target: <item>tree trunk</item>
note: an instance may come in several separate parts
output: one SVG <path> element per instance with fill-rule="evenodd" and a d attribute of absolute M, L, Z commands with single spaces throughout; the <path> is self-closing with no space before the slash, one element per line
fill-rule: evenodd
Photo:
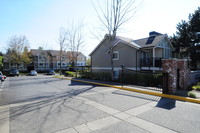
<path fill-rule="evenodd" d="M 60 75 L 62 75 L 62 65 L 61 67 L 62 61 L 62 52 L 60 52 Z"/>
<path fill-rule="evenodd" d="M 114 79 L 114 65 L 113 58 L 111 58 L 111 77 L 113 81 Z"/>
<path fill-rule="evenodd" d="M 110 41 L 110 46 L 111 46 L 110 50 L 111 64 L 111 79 L 114 80 L 114 63 L 113 59 L 114 45 L 114 37 L 111 36 Z"/>

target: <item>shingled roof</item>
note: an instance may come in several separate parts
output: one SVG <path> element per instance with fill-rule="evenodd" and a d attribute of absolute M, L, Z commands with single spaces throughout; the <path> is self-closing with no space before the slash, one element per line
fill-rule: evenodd
<path fill-rule="evenodd" d="M 41 54 L 41 52 L 47 52 L 52 56 L 59 56 L 60 55 L 60 51 L 58 50 L 43 50 L 35 49 L 31 49 L 32 54 L 33 56 L 37 56 Z M 68 52 L 63 52 L 64 55 L 69 56 L 71 56 L 74 52 L 74 55 L 81 55 L 85 57 L 87 57 L 80 52 L 76 53 L 78 52 L 66 51 Z"/>
<path fill-rule="evenodd" d="M 119 39 L 125 42 L 140 48 L 149 47 L 153 47 L 157 45 L 163 38 L 167 36 L 166 34 L 159 34 L 161 35 L 146 37 L 148 38 L 137 39 L 139 40 L 134 40 L 132 39 L 119 36 L 117 36 L 117 39 Z M 151 41 L 148 40 L 152 39 L 151 40 Z M 149 42 L 151 43 L 148 43 Z"/>
<path fill-rule="evenodd" d="M 153 47 L 157 45 L 163 38 L 167 36 L 166 34 L 162 34 L 162 35 L 155 36 L 151 36 L 146 38 L 135 40 L 134 41 L 134 42 L 144 48 L 145 47 Z M 149 44 L 148 42 L 149 39 L 153 39 L 152 40 Z"/>
<path fill-rule="evenodd" d="M 149 37 L 144 38 L 135 40 L 133 39 L 120 36 L 116 36 L 115 45 L 119 44 L 119 42 L 122 42 L 128 45 L 137 49 L 143 48 L 154 47 L 162 40 L 166 37 L 167 37 L 167 34 L 163 34 L 153 31 L 149 33 Z M 96 50 L 106 38 L 107 36 L 106 34 L 104 38 L 97 46 L 90 54 L 90 56 L 92 55 L 95 50 L 96 52 Z"/>

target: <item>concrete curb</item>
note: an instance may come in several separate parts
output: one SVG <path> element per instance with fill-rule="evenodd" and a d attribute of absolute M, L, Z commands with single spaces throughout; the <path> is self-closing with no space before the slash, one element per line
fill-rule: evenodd
<path fill-rule="evenodd" d="M 79 82 L 83 82 L 86 83 L 99 85 L 104 86 L 115 88 L 123 90 L 131 91 L 135 92 L 140 93 L 151 95 L 162 97 L 167 98 L 173 99 L 177 100 L 190 102 L 195 103 L 196 103 L 200 104 L 200 100 L 199 99 L 195 99 L 191 98 L 178 96 L 165 94 L 158 93 L 149 91 L 140 90 L 132 88 L 122 87 L 112 85 L 100 83 L 88 81 L 73 79 L 65 77 L 60 77 L 61 79 L 65 79 Z"/>

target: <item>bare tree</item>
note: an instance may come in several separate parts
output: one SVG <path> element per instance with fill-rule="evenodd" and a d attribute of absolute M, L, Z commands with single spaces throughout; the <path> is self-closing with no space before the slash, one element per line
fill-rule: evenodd
<path fill-rule="evenodd" d="M 63 54 L 65 53 L 62 53 L 66 50 L 67 46 L 67 34 L 66 30 L 62 27 L 61 29 L 60 27 L 59 39 L 58 37 L 58 42 L 60 46 L 59 58 L 60 60 L 60 76 L 62 73 L 62 62 Z"/>
<path fill-rule="evenodd" d="M 76 71 L 76 77 L 77 75 L 77 63 L 78 57 L 80 53 L 80 50 L 83 48 L 84 44 L 84 25 L 82 24 L 78 24 L 75 26 L 72 24 L 71 24 L 67 31 L 67 39 L 69 46 L 69 50 L 70 48 L 71 53 L 69 53 L 70 60 Z"/>
<path fill-rule="evenodd" d="M 96 0 L 96 4 L 95 5 L 93 1 L 93 6 L 100 21 L 103 25 L 107 31 L 108 37 L 110 43 L 109 46 L 109 50 L 111 62 L 111 76 L 113 81 L 114 79 L 114 65 L 113 58 L 114 40 L 115 42 L 117 32 L 121 26 L 128 22 L 131 18 L 132 19 L 136 11 L 136 0 L 106 0 L 103 7 L 98 0 Z"/>
<path fill-rule="evenodd" d="M 15 36 L 11 37 L 11 38 L 8 43 L 7 55 L 6 53 L 6 55 L 9 62 L 14 63 L 17 65 L 17 70 L 19 66 L 22 62 L 23 63 L 27 64 L 31 62 L 30 56 L 28 55 L 26 54 L 28 54 L 29 42 L 27 38 L 25 38 L 27 37 L 22 35 L 20 36 Z"/>

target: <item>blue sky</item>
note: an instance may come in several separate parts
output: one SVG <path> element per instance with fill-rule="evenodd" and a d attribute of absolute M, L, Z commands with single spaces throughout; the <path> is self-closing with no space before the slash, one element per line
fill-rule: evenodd
<path fill-rule="evenodd" d="M 85 48 L 81 50 L 86 56 L 92 51 L 99 41 L 95 39 L 91 34 L 91 31 L 95 32 L 97 27 L 100 27 L 100 24 L 93 7 L 91 0 L 0 0 L 0 51 L 5 51 L 7 47 L 7 41 L 14 35 L 25 35 L 28 39 L 30 43 L 30 48 L 37 48 L 41 45 L 47 49 L 59 49 L 59 44 L 57 43 L 57 39 L 59 35 L 59 31 L 60 27 L 68 27 L 72 21 L 77 22 L 85 22 L 85 31 L 86 35 L 85 42 Z M 200 4 L 200 0 L 136 0 L 141 3 L 134 17 L 130 22 L 126 23 L 118 33 L 118 35 L 131 38 L 136 39 L 147 37 L 150 31 L 157 31 L 161 33 L 167 33 L 169 36 L 176 32 L 176 24 L 182 20 L 187 20 L 189 13 L 193 13 L 197 8 Z M 106 33 L 102 32 L 103 36 Z"/>

